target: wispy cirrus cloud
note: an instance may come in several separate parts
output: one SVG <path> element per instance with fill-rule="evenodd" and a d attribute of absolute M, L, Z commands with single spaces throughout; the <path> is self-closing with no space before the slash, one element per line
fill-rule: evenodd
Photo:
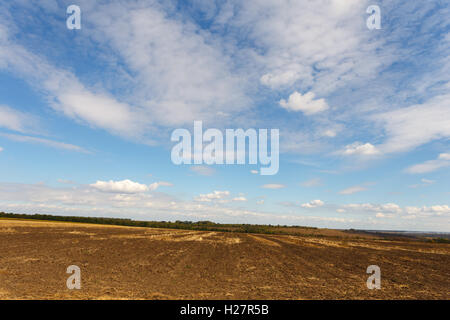
<path fill-rule="evenodd" d="M 6 105 L 0 105 L 0 127 L 2 127 L 14 131 L 25 133 L 36 131 L 38 126 L 38 121 L 35 117 L 31 115 L 12 108 Z"/>
<path fill-rule="evenodd" d="M 113 133 L 129 137 L 138 135 L 143 129 L 143 124 L 130 105 L 118 101 L 105 91 L 91 90 L 81 83 L 79 79 L 71 72 L 55 67 L 46 59 L 32 52 L 8 37 L 8 32 L 0 40 L 0 57 L 4 68 L 13 72 L 25 79 L 34 87 L 47 95 L 51 107 L 72 119 L 96 127 L 108 130 Z M 9 127 L 18 131 L 23 131 L 25 116 L 16 111 L 9 112 L 9 118 L 13 120 Z M 3 115 L 7 109 L 3 108 Z"/>
<path fill-rule="evenodd" d="M 437 181 L 433 180 L 422 178 L 421 181 L 423 183 L 418 184 L 414 184 L 409 186 L 411 188 L 416 188 L 420 187 L 429 186 L 435 183 Z"/>
<path fill-rule="evenodd" d="M 0 133 L 0 137 L 1 136 L 13 141 L 27 143 L 39 144 L 54 148 L 70 151 L 85 153 L 89 153 L 91 152 L 79 146 L 67 143 L 61 142 L 56 141 L 44 138 L 35 137 L 31 136 L 15 134 Z"/>
<path fill-rule="evenodd" d="M 406 172 L 412 174 L 419 174 L 431 172 L 435 171 L 442 168 L 449 167 L 450 165 L 450 153 L 442 153 L 440 154 L 439 154 L 438 158 L 434 160 L 429 160 L 419 164 L 413 165 L 405 169 Z"/>
<path fill-rule="evenodd" d="M 271 184 L 265 184 L 261 186 L 261 188 L 268 189 L 281 189 L 286 187 L 286 186 L 282 184 L 273 183 Z"/>
<path fill-rule="evenodd" d="M 445 116 L 450 113 L 450 94 L 439 95 L 428 100 L 423 103 L 396 110 L 378 114 L 374 116 L 374 120 L 383 124 L 387 137 L 386 141 L 377 147 L 384 153 L 403 152 L 409 151 L 415 148 L 431 141 L 450 137 L 450 118 Z"/>
<path fill-rule="evenodd" d="M 349 195 L 364 191 L 368 190 L 366 186 L 356 185 L 339 191 L 339 194 L 345 195 Z"/>

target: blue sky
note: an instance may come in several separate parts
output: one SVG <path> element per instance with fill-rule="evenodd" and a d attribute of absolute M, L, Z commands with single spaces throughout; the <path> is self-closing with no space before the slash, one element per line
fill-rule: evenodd
<path fill-rule="evenodd" d="M 0 193 L 0 211 L 10 212 L 123 217 L 147 220 L 210 220 L 219 222 L 288 224 L 338 228 L 450 231 L 450 5 L 443 1 L 379 1 L 337 0 L 299 1 L 264 0 L 240 1 L 46 1 L 27 1 L 2 2 L 0 6 Z M 230 129 L 275 128 L 280 130 L 280 166 L 277 175 L 261 176 L 258 165 L 174 165 L 171 160 L 171 132 L 178 128 L 192 129 L 195 120 L 202 120 L 204 128 Z M 66 27 L 67 7 L 73 3 L 81 8 L 81 29 L 70 30 Z M 369 30 L 366 25 L 368 5 L 379 5 L 381 12 L 381 29 Z"/>

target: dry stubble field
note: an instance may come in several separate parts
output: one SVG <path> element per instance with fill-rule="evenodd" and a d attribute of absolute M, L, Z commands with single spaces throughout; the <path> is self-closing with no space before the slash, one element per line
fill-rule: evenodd
<path fill-rule="evenodd" d="M 0 219 L 0 299 L 369 299 L 449 299 L 450 245 L 412 241 L 387 241 L 369 237 L 357 238 L 339 231 L 323 230 L 332 236 L 295 236 L 213 232 L 110 226 L 55 222 L 10 220 Z M 81 267 L 82 290 L 68 290 L 66 286 L 66 269 L 70 264 Z M 366 286 L 366 267 L 373 264 L 381 266 L 381 290 L 368 290 Z"/>

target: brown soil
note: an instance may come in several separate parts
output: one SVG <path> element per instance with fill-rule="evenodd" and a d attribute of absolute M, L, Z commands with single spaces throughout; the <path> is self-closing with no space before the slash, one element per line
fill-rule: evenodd
<path fill-rule="evenodd" d="M 18 220 L 0 220 L 0 299 L 449 299 L 450 244 L 403 241 L 381 240 L 369 237 L 337 237 L 340 231 L 315 231 L 315 235 L 304 236 L 270 235 L 123 227 L 68 223 Z M 66 286 L 67 275 L 66 270 L 69 265 L 76 265 L 81 268 L 82 290 L 69 290 Z M 366 269 L 369 265 L 378 265 L 381 269 L 381 290 L 369 290 L 366 285 L 367 278 Z"/>

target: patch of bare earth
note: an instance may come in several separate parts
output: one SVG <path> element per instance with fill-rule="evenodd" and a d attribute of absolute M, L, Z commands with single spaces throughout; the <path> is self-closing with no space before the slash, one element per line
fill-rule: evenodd
<path fill-rule="evenodd" d="M 317 235 L 297 236 L 249 234 L 125 227 L 53 222 L 9 220 L 0 220 L 0 299 L 449 299 L 450 246 L 446 244 L 428 243 L 413 241 L 382 241 L 369 237 L 365 238 L 338 237 L 339 231 L 326 230 L 328 237 L 314 230 Z M 366 267 L 374 264 L 380 266 L 382 290 L 369 290 L 366 286 Z M 66 286 L 67 275 L 66 270 L 69 265 L 76 265 L 81 268 L 82 290 L 68 290 Z"/>

